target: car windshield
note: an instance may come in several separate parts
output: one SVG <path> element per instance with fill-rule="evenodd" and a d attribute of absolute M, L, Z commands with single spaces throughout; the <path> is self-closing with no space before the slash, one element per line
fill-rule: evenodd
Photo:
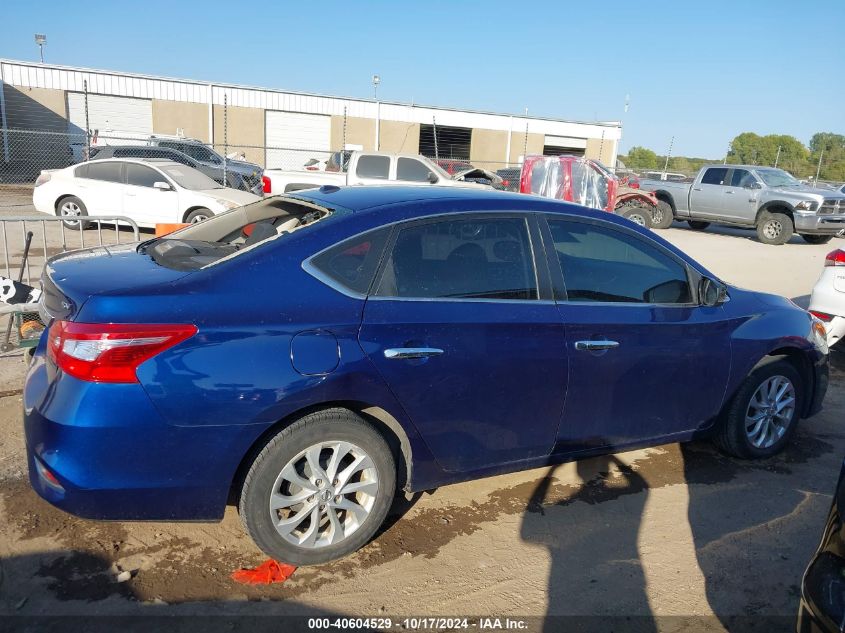
<path fill-rule="evenodd" d="M 286 196 L 272 196 L 215 216 L 169 235 L 144 242 L 138 246 L 138 252 L 149 255 L 159 265 L 176 270 L 194 271 L 215 263 L 272 239 L 284 236 L 311 226 L 332 214 L 332 210 Z"/>
<path fill-rule="evenodd" d="M 170 165 L 162 165 L 158 168 L 184 189 L 193 190 L 201 190 L 222 189 L 224 187 L 204 174 L 190 167 L 177 164 Z"/>
<path fill-rule="evenodd" d="M 799 186 L 800 182 L 790 174 L 780 169 L 769 168 L 765 169 L 757 169 L 755 170 L 765 184 L 772 187 L 789 186 Z"/>

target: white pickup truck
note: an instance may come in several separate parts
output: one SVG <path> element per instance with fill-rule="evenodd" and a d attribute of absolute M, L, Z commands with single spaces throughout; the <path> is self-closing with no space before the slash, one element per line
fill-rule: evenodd
<path fill-rule="evenodd" d="M 350 156 L 343 171 L 275 170 L 265 170 L 265 193 L 275 194 L 314 188 L 326 185 L 342 186 L 347 185 L 430 185 L 482 189 L 488 189 L 492 187 L 451 176 L 431 160 L 420 155 L 353 151 Z"/>

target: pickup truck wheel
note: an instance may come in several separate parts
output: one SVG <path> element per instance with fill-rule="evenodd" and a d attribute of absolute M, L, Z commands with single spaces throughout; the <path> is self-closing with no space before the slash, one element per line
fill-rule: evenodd
<path fill-rule="evenodd" d="M 773 245 L 781 245 L 787 242 L 791 237 L 794 231 L 794 226 L 792 220 L 788 215 L 781 213 L 772 213 L 764 211 L 758 220 L 757 227 L 757 233 L 759 240 L 763 243 Z"/>
<path fill-rule="evenodd" d="M 646 228 L 652 228 L 652 216 L 648 208 L 640 204 L 632 203 L 627 203 L 620 206 L 616 211 L 617 214 L 637 224 Z"/>
<path fill-rule="evenodd" d="M 784 360 L 774 360 L 761 366 L 751 372 L 739 388 L 730 403 L 713 439 L 715 444 L 724 452 L 737 457 L 751 459 L 771 457 L 782 450 L 797 425 L 803 399 L 801 378 L 792 364 Z"/>
<path fill-rule="evenodd" d="M 701 231 L 706 229 L 710 226 L 710 222 L 699 221 L 690 220 L 688 223 L 689 227 L 694 230 Z"/>
<path fill-rule="evenodd" d="M 832 235 L 813 235 L 801 234 L 801 236 L 807 243 L 812 244 L 825 244 L 831 241 L 833 237 Z"/>
<path fill-rule="evenodd" d="M 652 209 L 652 224 L 654 228 L 661 229 L 665 229 L 670 227 L 674 219 L 673 211 L 671 205 L 667 202 L 662 200 L 658 200 L 657 206 Z"/>

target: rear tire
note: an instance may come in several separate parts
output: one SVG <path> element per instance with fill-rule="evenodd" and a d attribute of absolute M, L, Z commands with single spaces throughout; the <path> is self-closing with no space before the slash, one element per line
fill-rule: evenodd
<path fill-rule="evenodd" d="M 185 223 L 194 224 L 205 220 L 210 218 L 214 215 L 209 209 L 205 208 L 198 208 L 189 213 L 185 218 Z"/>
<path fill-rule="evenodd" d="M 825 244 L 831 241 L 834 235 L 815 235 L 801 234 L 801 236 L 806 243 L 816 245 Z"/>
<path fill-rule="evenodd" d="M 657 206 L 652 209 L 652 222 L 653 228 L 660 229 L 668 229 L 672 224 L 674 217 L 672 206 L 667 202 L 662 200 L 658 200 Z"/>
<path fill-rule="evenodd" d="M 756 229 L 759 240 L 763 243 L 771 245 L 781 245 L 787 242 L 791 237 L 794 231 L 794 227 L 792 219 L 787 215 L 783 213 L 764 211 L 759 217 Z"/>
<path fill-rule="evenodd" d="M 617 214 L 645 228 L 652 228 L 652 215 L 650 211 L 645 205 L 630 203 L 623 205 L 616 209 Z"/>
<path fill-rule="evenodd" d="M 690 220 L 688 222 L 689 227 L 693 230 L 702 231 L 706 229 L 710 226 L 710 222 Z"/>
<path fill-rule="evenodd" d="M 748 459 L 767 458 L 779 453 L 787 443 L 797 424 L 803 404 L 802 381 L 794 366 L 786 360 L 773 360 L 754 369 L 740 386 L 730 403 L 713 439 L 714 443 L 724 452 L 736 457 Z M 781 388 L 783 393 L 777 398 Z M 767 391 L 770 386 L 774 391 Z"/>
<path fill-rule="evenodd" d="M 61 199 L 56 206 L 56 216 L 63 218 L 82 218 L 88 216 L 87 209 L 83 202 L 78 198 L 74 196 L 68 196 Z M 63 219 L 62 224 L 69 229 L 80 230 L 80 225 L 83 230 L 88 227 L 89 222 L 79 219 Z"/>
<path fill-rule="evenodd" d="M 337 408 L 308 414 L 270 439 L 255 459 L 245 478 L 240 497 L 239 512 L 244 528 L 259 548 L 273 559 L 296 565 L 316 565 L 340 558 L 357 550 L 369 541 L 384 521 L 394 496 L 396 481 L 396 462 L 386 441 L 375 429 L 352 411 Z"/>

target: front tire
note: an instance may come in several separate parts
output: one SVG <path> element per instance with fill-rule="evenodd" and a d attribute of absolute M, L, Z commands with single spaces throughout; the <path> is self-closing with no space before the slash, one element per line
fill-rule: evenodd
<path fill-rule="evenodd" d="M 74 196 L 67 196 L 59 201 L 56 207 L 56 216 L 69 219 L 62 219 L 62 224 L 69 229 L 80 230 L 80 225 L 83 230 L 87 227 L 89 223 L 81 219 L 88 216 L 87 208 L 81 200 Z"/>
<path fill-rule="evenodd" d="M 652 215 L 648 208 L 640 204 L 628 203 L 630 204 L 624 204 L 616 210 L 617 214 L 645 228 L 652 228 Z"/>
<path fill-rule="evenodd" d="M 670 227 L 674 219 L 673 209 L 670 203 L 663 200 L 658 200 L 657 206 L 652 209 L 652 224 L 655 229 L 666 229 Z"/>
<path fill-rule="evenodd" d="M 706 230 L 710 226 L 710 222 L 690 220 L 688 222 L 689 227 L 693 230 L 700 231 Z"/>
<path fill-rule="evenodd" d="M 786 445 L 797 424 L 803 402 L 802 383 L 800 376 L 792 364 L 784 360 L 777 360 L 760 366 L 751 372 L 739 388 L 732 400 L 714 438 L 715 444 L 723 451 L 736 457 L 754 459 L 770 457 L 780 452 Z"/>
<path fill-rule="evenodd" d="M 833 235 L 815 235 L 801 234 L 802 239 L 809 244 L 817 245 L 826 244 L 832 240 Z"/>
<path fill-rule="evenodd" d="M 239 511 L 244 528 L 261 550 L 273 559 L 300 566 L 320 564 L 343 557 L 357 550 L 369 541 L 384 521 L 394 496 L 396 480 L 396 463 L 387 442 L 375 429 L 356 414 L 346 409 L 331 409 L 307 415 L 272 438 L 255 459 L 245 478 L 240 498 Z"/>
<path fill-rule="evenodd" d="M 781 245 L 787 242 L 791 237 L 794 231 L 794 227 L 792 219 L 788 215 L 781 213 L 764 211 L 758 220 L 756 229 L 759 240 L 763 243 L 771 245 Z"/>

